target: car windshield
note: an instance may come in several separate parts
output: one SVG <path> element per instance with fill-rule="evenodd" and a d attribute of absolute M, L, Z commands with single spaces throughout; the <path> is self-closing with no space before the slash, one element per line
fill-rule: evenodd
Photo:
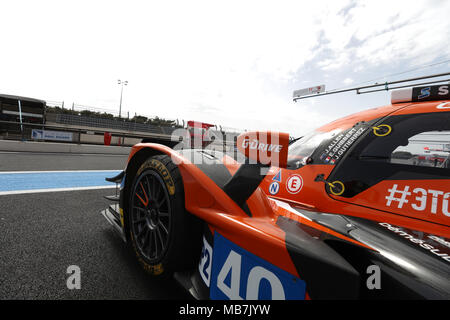
<path fill-rule="evenodd" d="M 288 159 L 288 166 L 297 168 L 301 166 L 306 164 L 306 161 L 323 141 L 328 140 L 334 136 L 342 130 L 339 129 L 328 132 L 312 131 L 301 138 L 289 146 Z"/>

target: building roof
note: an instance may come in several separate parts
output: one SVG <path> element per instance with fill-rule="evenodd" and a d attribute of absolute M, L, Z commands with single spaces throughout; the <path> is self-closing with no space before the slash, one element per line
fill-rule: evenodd
<path fill-rule="evenodd" d="M 38 103 L 46 105 L 46 101 L 44 100 L 37 99 L 33 98 L 18 96 L 12 95 L 0 94 L 0 100 L 3 99 L 19 100 L 24 101 Z"/>

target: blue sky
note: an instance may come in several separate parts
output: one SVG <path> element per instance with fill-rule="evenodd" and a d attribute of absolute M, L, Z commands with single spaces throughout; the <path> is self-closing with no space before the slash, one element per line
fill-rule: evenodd
<path fill-rule="evenodd" d="M 277 130 L 299 135 L 337 118 L 367 108 L 389 103 L 389 94 L 358 95 L 351 93 L 292 102 L 292 90 L 324 83 L 330 89 L 351 86 L 374 79 L 380 82 L 406 77 L 450 71 L 450 62 L 426 67 L 449 59 L 450 1 L 443 0 L 413 1 L 394 0 L 360 1 L 154 1 L 46 1 L 2 0 L 0 4 L 2 44 L 0 55 L 0 93 L 21 95 L 64 102 L 67 107 L 73 103 L 118 111 L 120 89 L 116 79 L 129 80 L 129 85 L 124 90 L 122 110 L 173 119 L 198 120 L 241 129 Z M 418 70 L 400 75 L 394 75 L 412 69 Z"/>

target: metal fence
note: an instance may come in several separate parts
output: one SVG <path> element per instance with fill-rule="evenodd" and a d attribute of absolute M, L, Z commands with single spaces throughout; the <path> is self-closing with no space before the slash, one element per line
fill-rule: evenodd
<path fill-rule="evenodd" d="M 89 127 L 99 128 L 103 128 L 136 132 L 141 132 L 163 134 L 170 134 L 177 128 L 171 127 L 165 127 L 139 123 L 124 121 L 83 116 L 79 115 L 57 114 L 56 117 L 55 122 L 60 124 Z"/>

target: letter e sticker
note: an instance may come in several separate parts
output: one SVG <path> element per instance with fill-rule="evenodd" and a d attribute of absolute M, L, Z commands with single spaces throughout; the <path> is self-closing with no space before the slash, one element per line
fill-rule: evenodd
<path fill-rule="evenodd" d="M 286 188 L 288 192 L 292 194 L 296 194 L 300 192 L 303 186 L 303 180 L 301 176 L 296 174 L 294 175 L 292 175 L 287 179 L 286 184 Z"/>

